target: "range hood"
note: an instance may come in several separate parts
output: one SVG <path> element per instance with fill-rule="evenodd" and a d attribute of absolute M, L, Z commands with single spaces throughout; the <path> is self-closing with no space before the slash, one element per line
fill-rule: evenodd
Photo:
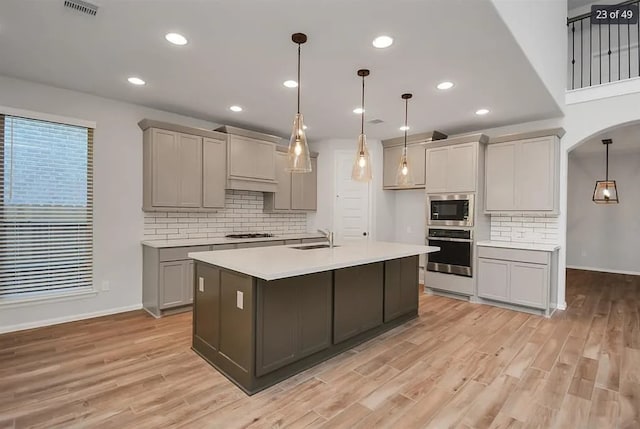
<path fill-rule="evenodd" d="M 266 192 L 276 192 L 277 187 L 276 172 L 276 146 L 283 140 L 279 137 L 231 126 L 225 125 L 214 130 L 227 134 L 227 178 L 226 189 Z"/>

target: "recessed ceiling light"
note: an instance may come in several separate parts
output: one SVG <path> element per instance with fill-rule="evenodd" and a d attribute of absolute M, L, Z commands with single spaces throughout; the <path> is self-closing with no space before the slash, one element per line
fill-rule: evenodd
<path fill-rule="evenodd" d="M 374 47 L 382 49 L 382 48 L 386 48 L 392 45 L 393 43 L 393 38 L 389 36 L 383 35 L 382 35 L 375 38 L 372 43 Z"/>
<path fill-rule="evenodd" d="M 474 113 L 477 115 L 485 115 L 489 113 L 489 110 L 485 108 L 481 108 L 483 109 L 479 109 Z"/>
<path fill-rule="evenodd" d="M 165 39 L 171 43 L 175 45 L 181 45 L 179 46 L 185 45 L 189 42 L 187 40 L 183 35 L 176 33 L 169 33 L 165 35 Z"/>
<path fill-rule="evenodd" d="M 240 112 L 244 109 L 242 107 L 235 105 L 231 106 L 230 105 L 229 109 L 234 112 Z"/>
<path fill-rule="evenodd" d="M 408 126 L 401 126 L 400 129 L 402 131 L 408 130 L 411 128 Z"/>
<path fill-rule="evenodd" d="M 287 80 L 283 82 L 283 85 L 288 88 L 295 88 L 299 85 L 298 84 L 295 80 Z"/>
<path fill-rule="evenodd" d="M 145 81 L 137 77 L 129 77 L 128 80 L 128 82 L 134 85 L 145 85 L 146 83 Z"/>
<path fill-rule="evenodd" d="M 437 87 L 440 90 L 444 90 L 451 89 L 454 85 L 453 83 L 448 81 L 445 81 L 438 84 Z"/>
<path fill-rule="evenodd" d="M 357 114 L 361 114 L 365 112 L 366 111 L 362 108 L 358 107 L 358 108 L 353 109 L 353 113 Z"/>

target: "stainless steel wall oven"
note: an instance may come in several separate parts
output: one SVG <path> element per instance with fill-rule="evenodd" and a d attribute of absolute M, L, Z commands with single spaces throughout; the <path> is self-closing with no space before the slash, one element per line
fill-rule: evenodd
<path fill-rule="evenodd" d="M 429 246 L 435 246 L 440 247 L 440 251 L 428 254 L 427 270 L 437 272 L 472 277 L 473 253 L 473 234 L 472 230 L 466 229 L 451 229 L 429 228 L 426 241 Z"/>

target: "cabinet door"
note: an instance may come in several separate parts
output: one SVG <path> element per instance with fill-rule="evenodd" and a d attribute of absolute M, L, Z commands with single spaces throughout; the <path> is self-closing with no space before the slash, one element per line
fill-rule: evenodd
<path fill-rule="evenodd" d="M 427 192 L 447 192 L 447 171 L 449 147 L 443 147 L 441 148 L 426 149 L 426 180 L 425 187 Z"/>
<path fill-rule="evenodd" d="M 160 271 L 159 288 L 160 309 L 165 309 L 186 304 L 186 288 L 185 284 L 187 265 L 188 261 L 175 261 L 171 262 L 162 262 L 159 266 Z"/>
<path fill-rule="evenodd" d="M 275 144 L 270 142 L 263 141 L 241 136 L 230 135 L 227 149 L 229 153 L 228 160 L 229 175 L 241 178 L 259 179 L 269 181 L 275 181 Z"/>
<path fill-rule="evenodd" d="M 152 165 L 152 206 L 163 207 L 176 207 L 179 203 L 180 175 L 180 165 L 178 155 L 178 134 L 174 132 L 157 129 L 153 129 L 151 141 Z"/>
<path fill-rule="evenodd" d="M 449 147 L 447 163 L 447 171 L 446 192 L 474 192 L 476 189 L 476 181 L 477 163 L 476 146 L 473 142 L 468 144 L 462 144 Z"/>
<path fill-rule="evenodd" d="M 486 170 L 485 174 L 486 182 L 486 205 L 485 207 L 487 211 L 506 211 L 515 209 L 515 186 L 516 154 L 517 147 L 515 143 L 504 143 L 488 145 L 486 153 Z"/>
<path fill-rule="evenodd" d="M 412 173 L 415 187 L 425 186 L 425 176 L 426 154 L 426 149 L 424 145 L 419 144 L 408 145 L 407 154 L 409 163 Z M 399 156 L 396 162 L 396 169 L 399 162 Z"/>
<path fill-rule="evenodd" d="M 298 286 L 299 330 L 299 337 L 298 346 L 299 358 L 307 356 L 319 351 L 327 348 L 331 345 L 332 323 L 332 272 L 322 272 L 305 276 Z"/>
<path fill-rule="evenodd" d="M 539 139 L 534 139 L 521 141 L 517 160 L 516 181 L 516 210 L 549 211 L 554 210 L 555 188 L 555 148 L 553 136 Z"/>
<path fill-rule="evenodd" d="M 220 277 L 220 269 L 206 264 L 200 263 L 196 265 L 197 278 L 196 276 L 197 290 L 194 302 L 194 335 L 198 337 L 215 350 L 219 350 L 219 337 L 220 327 L 219 323 Z"/>
<path fill-rule="evenodd" d="M 477 280 L 478 294 L 480 297 L 507 302 L 509 301 L 509 273 L 510 263 L 507 261 L 479 258 L 478 261 L 478 282 Z"/>
<path fill-rule="evenodd" d="M 273 210 L 291 210 L 292 194 L 292 190 L 291 186 L 292 182 L 292 174 L 286 171 L 288 156 L 286 152 L 276 152 L 276 167 L 275 176 L 277 183 L 277 189 L 273 197 Z"/>
<path fill-rule="evenodd" d="M 194 299 L 194 260 L 190 260 L 186 262 L 185 278 L 184 282 L 186 302 L 188 304 L 192 304 Z"/>
<path fill-rule="evenodd" d="M 256 375 L 260 376 L 279 368 L 297 359 L 296 347 L 297 349 L 296 339 L 298 332 L 298 290 L 301 286 L 293 278 L 269 282 L 260 281 L 257 293 L 256 371 Z"/>
<path fill-rule="evenodd" d="M 180 181 L 178 207 L 201 207 L 202 203 L 202 137 L 184 134 L 179 134 L 178 156 L 180 168 Z"/>
<path fill-rule="evenodd" d="M 383 263 L 376 263 L 334 270 L 334 345 L 352 337 L 382 324 L 383 320 Z"/>
<path fill-rule="evenodd" d="M 390 321 L 398 317 L 413 311 L 417 311 L 418 305 L 418 256 L 385 261 L 384 290 L 384 322 Z"/>
<path fill-rule="evenodd" d="M 317 158 L 313 157 L 311 159 L 312 171 L 308 173 L 295 173 L 291 175 L 291 209 L 296 210 L 315 211 L 317 208 Z"/>
<path fill-rule="evenodd" d="M 397 186 L 396 179 L 396 175 L 398 167 L 402 153 L 402 146 L 394 146 L 392 147 L 387 147 L 383 149 L 383 187 L 387 188 L 390 187 L 392 188 Z"/>
<path fill-rule="evenodd" d="M 543 309 L 547 309 L 547 298 L 549 286 L 549 277 L 548 266 L 536 264 L 517 262 L 511 262 L 510 293 L 510 301 L 516 304 Z"/>
<path fill-rule="evenodd" d="M 208 208 L 221 208 L 225 206 L 226 166 L 226 141 L 217 139 L 203 138 L 202 158 L 203 162 L 203 207 Z"/>

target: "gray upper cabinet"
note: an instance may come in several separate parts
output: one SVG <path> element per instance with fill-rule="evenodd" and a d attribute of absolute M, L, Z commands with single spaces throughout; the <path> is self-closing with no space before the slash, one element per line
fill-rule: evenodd
<path fill-rule="evenodd" d="M 427 148 L 426 153 L 426 183 L 425 185 L 427 193 L 440 193 L 475 192 L 477 185 L 478 157 L 479 143 L 475 142 L 471 142 L 440 147 Z"/>
<path fill-rule="evenodd" d="M 559 213 L 559 153 L 560 143 L 558 130 L 546 130 L 557 132 L 557 134 L 540 136 L 541 132 L 535 134 L 530 138 L 516 139 L 517 136 L 510 136 L 513 140 L 503 141 L 505 138 L 494 139 L 499 143 L 492 143 L 487 147 L 486 158 L 486 174 L 485 178 L 486 194 L 485 212 L 516 211 L 529 211 Z"/>
<path fill-rule="evenodd" d="M 208 208 L 217 208 L 224 207 L 225 203 L 225 193 L 224 184 L 226 180 L 226 142 L 220 139 L 203 138 L 203 207 Z"/>
<path fill-rule="evenodd" d="M 299 173 L 291 174 L 291 209 L 294 210 L 315 211 L 317 208 L 317 158 L 313 157 L 311 159 L 312 171 L 308 173 Z"/>
<path fill-rule="evenodd" d="M 407 156 L 414 182 L 412 186 L 406 187 L 398 186 L 396 182 L 396 177 L 397 171 L 404 145 L 404 137 L 395 138 L 382 141 L 383 149 L 383 189 L 395 190 L 408 189 L 424 189 L 427 171 L 425 155 L 427 143 L 436 140 L 447 139 L 446 135 L 437 131 L 433 132 L 418 134 L 407 137 Z"/>
<path fill-rule="evenodd" d="M 226 136 L 220 133 L 144 119 L 139 124 L 143 131 L 143 210 L 148 211 L 171 209 L 177 211 L 209 211 L 224 207 L 224 199 L 226 175 Z"/>
<path fill-rule="evenodd" d="M 229 135 L 229 145 L 228 174 L 229 178 L 235 178 L 243 180 L 247 179 L 270 182 L 275 182 L 275 144 L 271 142 L 259 140 L 243 136 Z"/>
<path fill-rule="evenodd" d="M 311 157 L 312 171 L 308 173 L 297 173 L 293 174 L 286 171 L 288 159 L 286 148 L 279 147 L 276 152 L 275 159 L 275 175 L 277 182 L 277 187 L 274 193 L 264 193 L 264 212 L 284 212 L 313 211 L 317 211 L 317 154 L 313 152 Z"/>

